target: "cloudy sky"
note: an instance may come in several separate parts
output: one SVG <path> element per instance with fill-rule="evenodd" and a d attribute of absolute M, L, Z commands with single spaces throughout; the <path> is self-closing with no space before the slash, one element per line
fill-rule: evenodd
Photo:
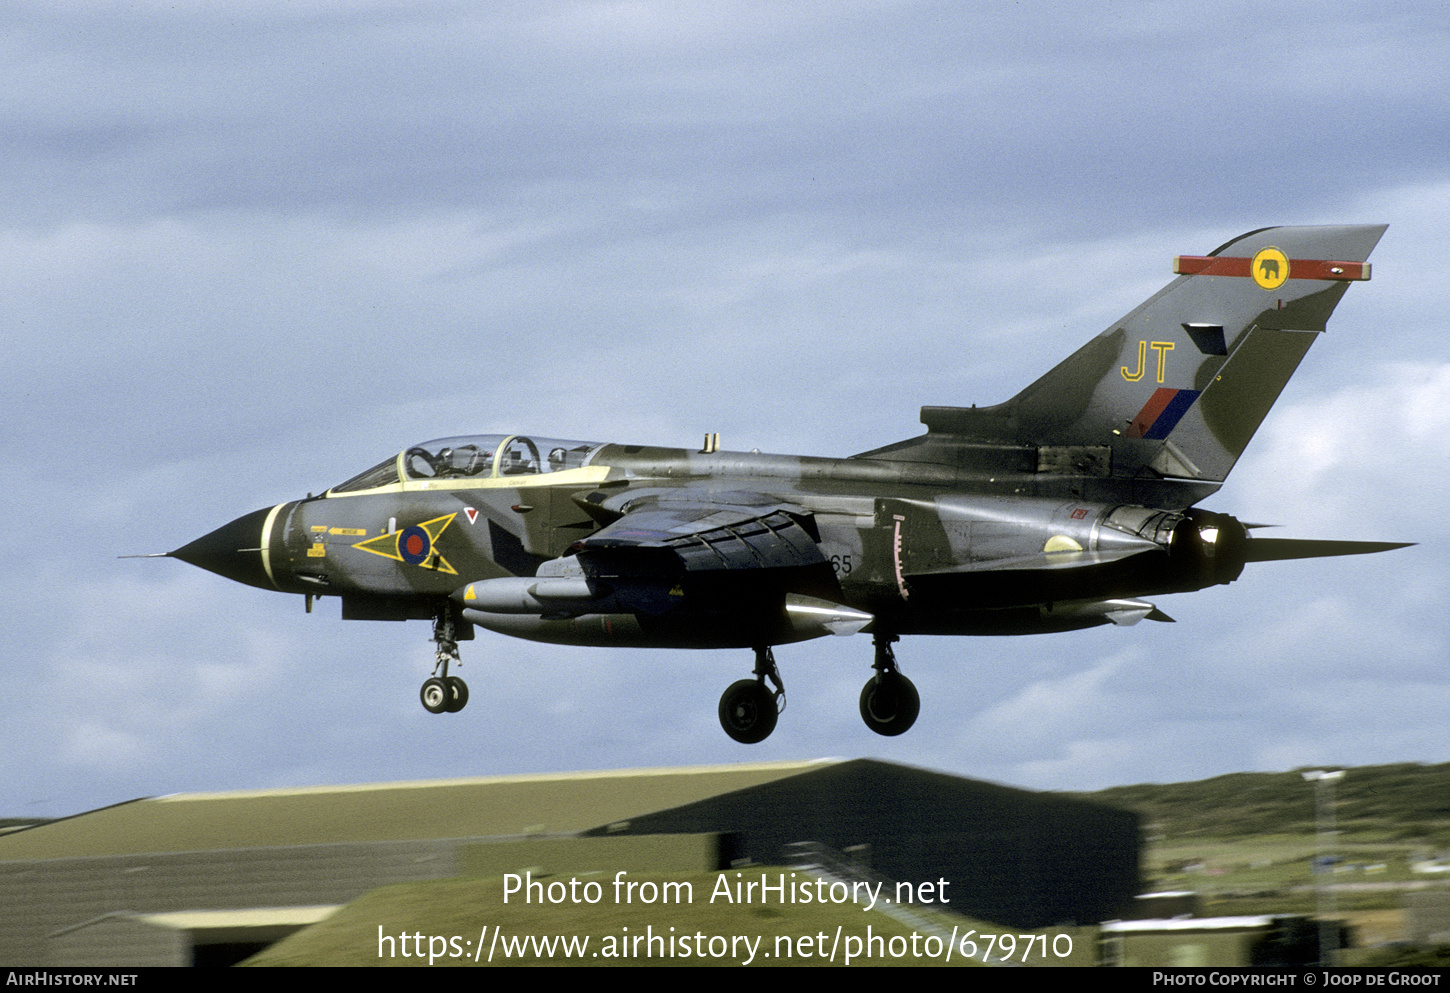
<path fill-rule="evenodd" d="M 0 445 L 12 471 L 0 544 L 0 815 L 51 816 L 166 792 L 766 759 L 874 756 L 1030 788 L 1080 789 L 1317 764 L 1450 761 L 1450 641 L 1444 500 L 1450 488 L 1450 159 L 1450 16 L 1433 4 L 862 2 L 166 2 L 7 5 L 0 13 L 0 311 L 6 386 Z M 1356 284 L 1211 508 L 1284 526 L 1278 535 L 1421 542 L 1384 556 L 1252 566 L 1237 584 L 1158 601 L 1179 622 L 1021 639 L 906 638 L 897 654 L 924 697 L 920 721 L 899 740 L 871 735 L 855 711 L 872 652 L 868 638 L 828 638 L 777 652 L 791 701 L 773 737 L 753 748 L 726 739 L 714 716 L 720 691 L 751 668 L 749 652 L 624 651 L 543 646 L 482 632 L 463 652 L 473 700 L 461 715 L 428 716 L 416 695 L 432 664 L 428 625 L 341 622 L 335 599 L 304 615 L 301 599 L 241 586 L 176 561 L 117 558 L 173 549 L 244 513 L 328 488 L 411 442 L 460 433 L 504 432 L 686 446 L 717 430 L 726 448 L 841 456 L 920 433 L 919 406 L 1002 401 L 1170 279 L 1170 262 L 1266 224 L 1389 223 L 1368 284 Z"/>

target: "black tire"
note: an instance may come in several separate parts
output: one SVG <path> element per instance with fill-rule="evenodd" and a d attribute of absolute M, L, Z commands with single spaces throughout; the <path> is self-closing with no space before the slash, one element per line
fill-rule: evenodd
<path fill-rule="evenodd" d="M 420 699 L 424 708 L 431 713 L 438 714 L 446 712 L 453 697 L 450 687 L 442 679 L 434 677 L 428 679 L 424 682 L 420 691 Z"/>
<path fill-rule="evenodd" d="M 445 708 L 447 713 L 456 713 L 465 708 L 469 698 L 468 687 L 462 678 L 455 676 L 447 676 L 446 682 L 450 691 L 450 698 Z"/>
<path fill-rule="evenodd" d="M 898 736 L 910 729 L 919 715 L 920 699 L 914 684 L 906 677 L 898 672 L 889 672 L 879 674 L 866 683 L 861 693 L 859 706 L 862 719 L 870 730 L 884 736 Z"/>
<path fill-rule="evenodd" d="M 721 726 L 732 739 L 745 744 L 753 744 L 762 741 L 771 734 L 775 727 L 779 716 L 775 696 L 762 681 L 751 679 L 738 681 L 728 687 L 720 699 L 719 716 Z"/>

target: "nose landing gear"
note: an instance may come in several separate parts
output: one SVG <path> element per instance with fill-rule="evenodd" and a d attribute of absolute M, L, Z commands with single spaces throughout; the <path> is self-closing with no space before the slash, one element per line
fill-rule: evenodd
<path fill-rule="evenodd" d="M 462 664 L 455 638 L 455 629 L 451 612 L 445 607 L 435 619 L 433 640 L 437 645 L 434 675 L 423 683 L 419 694 L 423 707 L 432 714 L 456 713 L 462 710 L 467 703 L 469 695 L 466 683 L 460 677 L 448 675 L 449 663 Z"/>

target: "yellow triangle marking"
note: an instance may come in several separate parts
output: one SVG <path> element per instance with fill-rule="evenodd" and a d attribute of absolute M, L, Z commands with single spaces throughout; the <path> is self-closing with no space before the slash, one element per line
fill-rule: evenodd
<path fill-rule="evenodd" d="M 401 532 L 392 532 L 370 539 L 355 543 L 352 547 L 396 560 L 403 561 L 398 549 L 398 544 Z"/>
<path fill-rule="evenodd" d="M 418 565 L 422 568 L 426 568 L 457 576 L 456 571 L 441 554 L 437 549 L 436 544 L 439 538 L 457 515 L 457 511 L 446 515 L 423 522 L 418 525 L 429 537 L 432 550 L 428 558 Z M 397 531 L 355 543 L 351 547 L 399 561 L 405 561 L 399 550 L 399 541 L 404 528 Z"/>

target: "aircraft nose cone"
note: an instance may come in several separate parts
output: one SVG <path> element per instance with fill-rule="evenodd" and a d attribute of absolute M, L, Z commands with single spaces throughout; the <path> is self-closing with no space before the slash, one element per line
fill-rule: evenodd
<path fill-rule="evenodd" d="M 173 557 L 238 582 L 267 589 L 276 589 L 266 572 L 263 555 L 264 528 L 268 517 L 275 508 L 264 508 L 243 516 L 168 554 Z"/>

